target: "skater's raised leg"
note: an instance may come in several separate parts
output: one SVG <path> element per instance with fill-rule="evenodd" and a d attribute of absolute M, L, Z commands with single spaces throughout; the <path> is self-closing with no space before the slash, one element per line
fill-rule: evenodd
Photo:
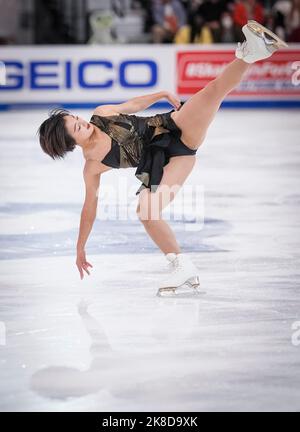
<path fill-rule="evenodd" d="M 218 77 L 207 84 L 205 88 L 199 91 L 189 98 L 179 111 L 174 112 L 171 114 L 176 124 L 182 131 L 181 139 L 187 146 L 193 149 L 197 149 L 203 142 L 209 126 L 214 118 L 221 104 L 225 97 L 241 80 L 250 65 L 239 59 L 235 59 L 230 63 Z"/>
<path fill-rule="evenodd" d="M 250 64 L 262 59 L 270 57 L 278 48 L 288 46 L 274 34 L 264 27 L 254 21 L 249 21 L 243 28 L 243 32 L 246 38 L 245 42 L 238 45 L 235 54 L 237 58 L 227 65 L 223 71 L 217 78 L 213 80 L 203 89 L 194 94 L 182 107 L 179 111 L 176 111 L 171 114 L 174 121 L 182 131 L 182 141 L 189 147 L 196 150 L 203 142 L 209 127 L 222 102 L 228 93 L 234 89 L 239 83 L 250 66 Z"/>

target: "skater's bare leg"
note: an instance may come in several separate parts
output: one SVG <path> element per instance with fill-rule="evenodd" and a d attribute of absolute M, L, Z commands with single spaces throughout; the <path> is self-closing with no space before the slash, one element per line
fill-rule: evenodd
<path fill-rule="evenodd" d="M 166 221 L 162 219 L 158 220 L 153 220 L 143 220 L 142 222 L 144 227 L 148 234 L 154 242 L 160 249 L 164 254 L 170 253 L 172 252 L 177 254 L 181 252 L 180 248 L 175 237 L 174 233 L 171 228 Z"/>
<path fill-rule="evenodd" d="M 249 64 L 239 59 L 235 59 L 229 63 L 218 77 L 207 84 L 205 88 L 199 91 L 189 98 L 179 111 L 176 111 L 171 114 L 174 121 L 182 131 L 181 139 L 187 146 L 193 149 L 197 149 L 202 143 L 206 135 L 207 130 L 226 95 L 236 87 L 242 79 L 243 76 L 250 66 Z"/>
<path fill-rule="evenodd" d="M 181 156 L 171 157 L 169 163 L 164 168 L 164 172 L 160 184 L 155 193 L 151 192 L 147 189 L 142 190 L 140 194 L 137 210 L 138 216 L 144 226 L 146 231 L 162 252 L 166 254 L 172 252 L 177 254 L 181 252 L 180 248 L 175 237 L 174 233 L 168 223 L 162 219 L 161 212 L 174 198 L 193 168 L 196 158 L 193 154 L 186 156 Z"/>

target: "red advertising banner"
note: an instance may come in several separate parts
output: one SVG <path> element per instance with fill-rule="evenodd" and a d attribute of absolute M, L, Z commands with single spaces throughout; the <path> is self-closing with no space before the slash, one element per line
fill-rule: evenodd
<path fill-rule="evenodd" d="M 256 99 L 269 97 L 272 98 L 279 98 L 300 99 L 300 49 L 295 50 L 286 50 L 278 51 L 269 58 L 252 64 L 239 86 L 229 94 L 236 99 L 243 99 L 257 97 Z M 187 95 L 192 94 L 204 87 L 210 81 L 220 74 L 226 65 L 234 59 L 234 50 L 224 50 L 186 51 L 177 52 L 177 91 L 179 95 Z"/>

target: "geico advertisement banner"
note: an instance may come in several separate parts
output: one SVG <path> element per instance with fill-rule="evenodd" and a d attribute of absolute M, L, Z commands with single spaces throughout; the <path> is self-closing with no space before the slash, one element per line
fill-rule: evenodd
<path fill-rule="evenodd" d="M 120 102 L 136 96 L 163 90 L 175 92 L 184 100 L 204 86 L 218 75 L 234 57 L 235 45 L 187 45 L 158 45 L 78 46 L 31 46 L 1 47 L 0 52 L 0 108 L 4 109 L 15 106 L 59 104 L 67 106 L 92 107 L 98 104 Z M 251 65 L 243 80 L 227 97 L 225 102 L 274 101 L 278 104 L 285 102 L 300 103 L 300 45 L 293 45 L 289 48 L 275 53 L 272 57 Z"/>
<path fill-rule="evenodd" d="M 174 64 L 174 52 L 167 47 L 156 48 L 150 45 L 140 46 L 107 46 L 92 47 L 88 46 L 30 47 L 4 47 L 0 49 L 0 60 L 5 66 L 6 81 L 4 85 L 0 85 L 0 103 L 55 103 L 96 104 L 106 102 L 122 101 L 135 96 L 165 89 L 170 90 L 175 89 Z"/>

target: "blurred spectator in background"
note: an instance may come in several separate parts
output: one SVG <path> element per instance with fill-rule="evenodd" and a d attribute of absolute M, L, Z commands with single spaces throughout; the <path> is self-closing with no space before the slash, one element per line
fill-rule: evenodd
<path fill-rule="evenodd" d="M 264 23 L 264 9 L 262 5 L 258 1 L 254 0 L 244 0 L 242 1 L 237 1 L 234 8 L 233 13 L 233 19 L 235 24 L 236 36 L 239 41 L 243 41 L 245 38 L 242 32 L 242 27 L 246 24 L 248 20 L 254 20 L 262 24 Z"/>
<path fill-rule="evenodd" d="M 119 43 L 191 43 L 207 44 L 216 43 L 232 43 L 241 42 L 245 39 L 242 29 L 249 19 L 254 19 L 272 30 L 280 37 L 288 42 L 300 42 L 300 0 L 50 0 L 0 0 L 0 44 L 67 44 L 94 43 L 98 44 Z"/>
<path fill-rule="evenodd" d="M 221 42 L 224 43 L 234 43 L 236 40 L 235 32 L 234 23 L 232 16 L 232 14 L 227 10 L 226 10 L 222 13 L 220 22 L 221 30 Z"/>
<path fill-rule="evenodd" d="M 288 38 L 288 42 L 300 42 L 300 0 L 293 0 L 292 2 L 291 11 L 289 15 L 288 24 L 288 31 L 289 35 Z"/>
<path fill-rule="evenodd" d="M 199 12 L 199 7 L 201 3 L 201 0 L 192 0 L 186 5 L 187 13 L 187 24 L 181 27 L 177 32 L 174 41 L 175 43 L 180 44 L 195 43 L 210 44 L 214 42 L 213 36 L 211 31 L 209 27 Z"/>
<path fill-rule="evenodd" d="M 203 18 L 199 15 L 195 15 L 190 23 L 190 24 L 181 27 L 176 34 L 174 40 L 175 43 L 180 44 L 194 43 L 203 44 L 210 44 L 214 42 L 213 36 L 211 31 L 208 25 L 204 22 Z"/>
<path fill-rule="evenodd" d="M 286 40 L 287 38 L 287 22 L 289 18 L 289 15 L 291 11 L 291 4 L 292 6 L 291 0 L 277 0 L 274 4 L 272 9 L 271 12 L 271 16 L 273 20 L 273 29 L 279 37 Z"/>
<path fill-rule="evenodd" d="M 201 2 L 201 3 L 198 9 L 198 15 L 199 13 L 209 27 L 212 33 L 214 42 L 221 42 L 221 26 L 220 21 L 222 13 L 226 10 L 226 2 L 218 0 L 205 0 Z"/>
<path fill-rule="evenodd" d="M 147 0 L 135 0 L 134 3 L 140 7 L 144 12 L 144 32 L 147 33 L 151 34 L 152 28 L 154 23 L 152 11 L 152 5 L 151 1 Z"/>
<path fill-rule="evenodd" d="M 199 43 L 208 44 L 216 42 L 235 42 L 235 38 L 234 25 L 231 12 L 233 4 L 233 1 L 215 0 L 190 0 L 187 6 L 188 16 L 188 24 L 180 29 L 177 33 L 175 39 L 175 43 Z"/>
<path fill-rule="evenodd" d="M 12 44 L 16 42 L 18 29 L 20 22 L 19 6 L 17 0 L 12 0 L 8 2 L 7 0 L 0 0 L 0 45 Z"/>
<path fill-rule="evenodd" d="M 153 43 L 169 43 L 173 42 L 175 35 L 180 28 L 186 24 L 186 12 L 184 7 L 179 0 L 152 0 L 152 11 L 154 24 L 152 29 Z"/>

